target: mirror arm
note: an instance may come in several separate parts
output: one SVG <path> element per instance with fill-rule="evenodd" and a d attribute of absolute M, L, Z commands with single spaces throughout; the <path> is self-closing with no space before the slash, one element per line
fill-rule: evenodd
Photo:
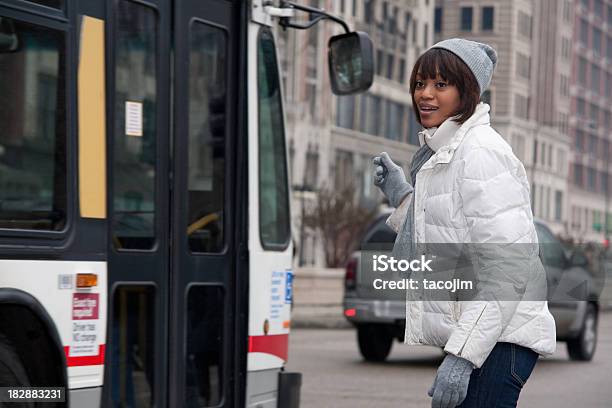
<path fill-rule="evenodd" d="M 294 3 L 290 1 L 281 1 L 281 8 L 289 7 L 312 14 L 316 15 L 316 17 L 307 23 L 303 24 L 292 22 L 289 17 L 284 17 L 280 19 L 280 25 L 284 27 L 289 27 L 299 29 L 309 29 L 320 21 L 326 19 L 331 20 L 341 25 L 344 29 L 346 33 L 350 33 L 350 30 L 346 22 L 339 18 L 320 9 L 315 8 Z"/>

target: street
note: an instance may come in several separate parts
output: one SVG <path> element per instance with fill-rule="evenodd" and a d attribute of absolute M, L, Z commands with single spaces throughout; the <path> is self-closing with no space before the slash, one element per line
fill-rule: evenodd
<path fill-rule="evenodd" d="M 301 399 L 301 408 L 413 407 L 430 407 L 430 399 L 426 393 L 432 382 L 437 368 L 443 357 L 442 351 L 436 348 L 407 346 L 396 342 L 387 362 L 379 364 L 363 362 L 357 347 L 355 329 L 293 329 L 290 338 L 288 371 L 303 372 Z M 612 389 L 610 378 L 612 367 L 612 312 L 600 314 L 598 346 L 594 359 L 588 363 L 569 362 L 564 343 L 557 343 L 557 351 L 554 356 L 540 360 L 521 394 L 518 407 L 557 408 L 599 408 L 612 406 Z"/>

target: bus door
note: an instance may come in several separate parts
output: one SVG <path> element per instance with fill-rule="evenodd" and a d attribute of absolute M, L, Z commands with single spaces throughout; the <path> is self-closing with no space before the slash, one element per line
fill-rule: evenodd
<path fill-rule="evenodd" d="M 240 119 L 237 108 L 239 39 L 239 2 L 223 0 L 191 0 L 174 2 L 174 136 L 172 219 L 173 242 L 172 253 L 172 292 L 170 354 L 170 403 L 184 399 L 187 406 L 237 406 L 233 392 L 235 356 L 242 355 L 234 346 L 236 340 L 234 299 L 237 255 L 237 230 L 244 222 L 238 222 L 237 211 L 245 200 L 237 201 L 237 124 Z M 246 332 L 243 337 L 246 344 Z"/>
<path fill-rule="evenodd" d="M 108 2 L 113 12 L 109 51 L 113 124 L 109 153 L 109 204 L 111 221 L 109 235 L 109 299 L 110 309 L 106 356 L 104 406 L 163 406 L 181 407 L 234 406 L 239 362 L 240 330 L 236 330 L 236 287 L 238 224 L 235 188 L 238 184 L 236 172 L 237 97 L 239 9 L 236 2 L 221 0 L 146 1 L 117 0 Z"/>

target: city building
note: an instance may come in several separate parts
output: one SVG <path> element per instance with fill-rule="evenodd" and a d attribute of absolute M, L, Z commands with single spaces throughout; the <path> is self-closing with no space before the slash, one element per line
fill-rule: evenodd
<path fill-rule="evenodd" d="M 490 87 L 483 96 L 483 100 L 491 104 L 491 124 L 509 143 L 517 157 L 523 162 L 531 184 L 532 208 L 535 216 L 545 221 L 556 234 L 568 235 L 567 216 L 567 181 L 570 140 L 568 132 L 568 120 L 570 113 L 570 99 L 568 88 L 572 60 L 561 51 L 566 38 L 571 38 L 571 21 L 564 18 L 561 5 L 564 1 L 550 0 L 517 0 L 505 1 L 477 0 L 468 2 L 457 0 L 437 0 L 435 12 L 435 23 L 436 41 L 448 38 L 459 37 L 487 43 L 498 51 L 498 64 Z"/>
<path fill-rule="evenodd" d="M 289 146 L 291 183 L 293 187 L 292 205 L 294 240 L 298 245 L 297 264 L 323 266 L 322 248 L 316 234 L 303 228 L 301 221 L 304 209 L 316 202 L 318 191 L 323 188 L 341 189 L 351 185 L 355 193 L 354 200 L 364 207 L 376 207 L 382 200 L 382 196 L 372 182 L 372 157 L 382 151 L 391 151 L 393 159 L 406 168 L 418 146 L 417 133 L 420 127 L 414 118 L 408 83 L 413 64 L 422 51 L 433 44 L 434 0 L 311 0 L 308 4 L 322 8 L 341 16 L 352 28 L 369 33 L 375 48 L 376 72 L 374 84 L 368 92 L 358 95 L 338 97 L 331 94 L 327 69 L 327 46 L 322 39 L 342 32 L 339 26 L 325 21 L 304 32 L 291 30 L 277 32 L 280 50 L 280 61 L 287 104 L 286 112 Z"/>
<path fill-rule="evenodd" d="M 571 5 L 568 15 L 572 22 L 573 33 L 568 38 L 570 42 L 572 68 L 569 89 L 571 100 L 570 131 L 572 136 L 569 183 L 570 229 L 571 235 L 579 242 L 600 241 L 608 237 L 612 228 L 612 209 L 610 205 L 610 189 L 612 185 L 610 178 L 612 154 L 610 143 L 611 138 L 612 92 L 612 0 L 567 0 Z"/>

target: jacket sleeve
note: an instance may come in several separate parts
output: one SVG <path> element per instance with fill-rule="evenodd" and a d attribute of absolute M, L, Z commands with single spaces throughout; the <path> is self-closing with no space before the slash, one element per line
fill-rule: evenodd
<path fill-rule="evenodd" d="M 400 205 L 395 209 L 391 215 L 387 218 L 386 223 L 394 232 L 399 233 L 400 230 L 408 214 L 411 202 L 412 194 L 414 194 L 414 190 L 405 197 Z"/>
<path fill-rule="evenodd" d="M 483 364 L 512 317 L 533 274 L 543 272 L 538 255 L 538 247 L 530 204 L 529 189 L 524 167 L 510 152 L 478 147 L 467 154 L 458 178 L 457 187 L 468 229 L 466 237 L 465 249 L 469 255 L 474 272 L 476 293 L 472 300 L 459 302 L 461 311 L 458 323 L 446 344 L 445 351 L 468 360 L 478 367 Z"/>

